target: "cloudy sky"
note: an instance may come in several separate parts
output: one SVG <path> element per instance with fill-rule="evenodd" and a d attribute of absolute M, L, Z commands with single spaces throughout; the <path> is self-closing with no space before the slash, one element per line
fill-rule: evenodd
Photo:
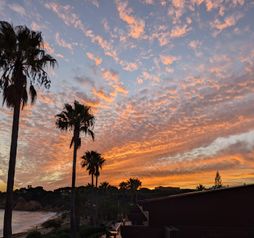
<path fill-rule="evenodd" d="M 11 22 L 15 25 L 26 25 L 35 31 L 43 31 L 45 49 L 58 60 L 58 68 L 48 71 L 53 84 L 49 90 L 38 89 L 39 96 L 36 105 L 26 107 L 22 112 L 16 172 L 16 187 L 29 185 L 42 185 L 48 189 L 70 185 L 72 152 L 69 148 L 71 134 L 58 131 L 55 126 L 55 115 L 61 111 L 64 103 L 72 103 L 75 99 L 90 106 L 96 118 L 95 141 L 83 136 L 83 143 L 79 152 L 77 184 L 86 185 L 90 180 L 86 172 L 80 168 L 80 157 L 87 150 L 96 150 L 104 155 L 106 162 L 99 180 L 109 182 L 115 185 L 130 177 L 137 177 L 142 180 L 143 186 L 152 187 L 160 185 L 168 186 L 194 187 L 200 183 L 208 186 L 213 184 L 216 170 L 220 171 L 224 185 L 236 185 L 254 182 L 254 4 L 254 0 L 124 0 L 41 1 L 23 0 L 15 1 L 0 0 L 0 19 Z M 0 106 L 0 183 L 2 188 L 5 184 L 9 153 L 12 116 L 12 110 Z"/>

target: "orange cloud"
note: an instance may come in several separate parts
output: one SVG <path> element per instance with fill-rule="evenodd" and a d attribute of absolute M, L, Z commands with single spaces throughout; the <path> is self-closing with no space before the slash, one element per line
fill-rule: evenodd
<path fill-rule="evenodd" d="M 233 26 L 236 24 L 236 19 L 232 16 L 228 17 L 223 21 L 225 22 L 220 22 L 220 21 L 216 19 L 213 25 L 212 26 L 217 29 L 221 31 L 225 29 L 226 28 Z"/>
<path fill-rule="evenodd" d="M 114 72 L 116 71 L 108 70 L 103 70 L 102 73 L 103 78 L 107 80 L 108 81 L 118 82 L 119 81 L 119 77 L 118 73 Z"/>
<path fill-rule="evenodd" d="M 173 38 L 179 38 L 184 36 L 189 32 L 190 28 L 189 29 L 187 25 L 182 25 L 184 26 L 176 26 L 171 30 L 170 35 Z"/>
<path fill-rule="evenodd" d="M 127 23 L 130 29 L 130 31 L 129 33 L 131 37 L 137 39 L 141 37 L 143 35 L 145 27 L 145 24 L 143 20 L 135 18 L 132 14 L 132 9 L 127 7 L 127 1 L 123 2 L 122 2 L 118 0 L 116 1 L 116 5 L 119 15 L 120 19 Z"/>
<path fill-rule="evenodd" d="M 114 99 L 116 95 L 116 93 L 115 92 L 111 93 L 108 95 L 103 91 L 101 90 L 96 90 L 94 87 L 92 91 L 94 95 L 100 99 L 101 99 L 107 102 L 111 103 Z"/>
<path fill-rule="evenodd" d="M 210 25 L 217 31 L 214 34 L 214 36 L 216 36 L 222 31 L 230 27 L 235 26 L 242 17 L 241 13 L 236 15 L 232 15 L 225 18 L 224 21 L 221 21 L 217 19 L 215 19 L 215 21 L 210 23 Z"/>
<path fill-rule="evenodd" d="M 177 58 L 175 56 L 167 55 L 160 55 L 161 62 L 165 65 L 170 65 L 175 61 L 176 61 Z"/>
<path fill-rule="evenodd" d="M 97 66 L 101 64 L 102 63 L 102 59 L 101 58 L 96 56 L 90 52 L 87 52 L 86 54 L 88 58 L 89 59 L 95 63 L 96 66 L 97 64 Z"/>

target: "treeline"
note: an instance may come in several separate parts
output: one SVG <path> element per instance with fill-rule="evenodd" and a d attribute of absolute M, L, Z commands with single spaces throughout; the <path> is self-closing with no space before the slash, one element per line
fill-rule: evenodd
<path fill-rule="evenodd" d="M 104 219 L 114 220 L 120 217 L 127 216 L 132 205 L 138 200 L 153 198 L 175 194 L 192 191 L 191 189 L 182 189 L 175 187 L 158 187 L 154 189 L 145 188 L 141 188 L 141 180 L 134 178 L 130 178 L 129 180 L 121 182 L 118 187 L 111 185 L 107 182 L 102 182 L 97 188 L 89 184 L 85 186 L 76 187 L 77 199 L 76 197 L 77 206 L 79 209 L 80 215 L 85 218 L 92 217 L 93 209 L 96 205 L 98 215 Z M 71 187 L 64 187 L 56 189 L 53 191 L 47 191 L 41 186 L 34 187 L 29 186 L 26 188 L 22 188 L 14 190 L 14 209 L 23 210 L 36 210 L 59 211 L 66 211 L 70 209 L 70 205 Z M 0 195 L 0 207 L 3 208 L 6 195 L 3 191 Z"/>

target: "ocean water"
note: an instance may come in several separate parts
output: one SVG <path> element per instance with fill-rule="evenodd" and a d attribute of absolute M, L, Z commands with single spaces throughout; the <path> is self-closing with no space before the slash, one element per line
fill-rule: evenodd
<path fill-rule="evenodd" d="M 13 234 L 26 231 L 29 229 L 34 228 L 40 224 L 51 218 L 57 214 L 53 212 L 39 212 L 17 211 L 13 211 L 12 226 L 12 230 Z M 3 226 L 4 210 L 1 210 L 0 208 L 0 237 L 2 237 L 3 231 Z"/>

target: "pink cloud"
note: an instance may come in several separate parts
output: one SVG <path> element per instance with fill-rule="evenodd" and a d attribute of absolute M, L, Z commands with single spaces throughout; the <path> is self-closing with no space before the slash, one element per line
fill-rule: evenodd
<path fill-rule="evenodd" d="M 54 48 L 48 43 L 49 42 L 44 41 L 44 47 L 46 51 L 50 54 L 54 54 L 55 52 Z"/>
<path fill-rule="evenodd" d="M 43 24 L 35 22 L 32 22 L 31 26 L 32 30 L 37 31 L 43 31 L 41 30 L 48 28 Z"/>
<path fill-rule="evenodd" d="M 78 15 L 72 12 L 73 8 L 69 5 L 61 5 L 57 3 L 47 3 L 46 2 L 45 7 L 51 10 L 56 13 L 59 18 L 62 19 L 65 24 L 69 26 L 74 27 L 82 31 L 86 37 L 88 37 L 91 41 L 92 42 L 98 44 L 104 51 L 105 55 L 112 57 L 115 61 L 119 60 L 117 56 L 116 51 L 114 50 L 112 45 L 101 36 L 99 35 L 94 34 L 94 32 L 83 24 Z"/>
<path fill-rule="evenodd" d="M 127 71 L 134 71 L 138 69 L 138 64 L 136 63 L 132 63 L 122 62 L 123 69 Z"/>
<path fill-rule="evenodd" d="M 160 55 L 160 59 L 163 64 L 166 65 L 170 65 L 175 61 L 176 61 L 177 58 L 175 56 L 167 55 Z"/>
<path fill-rule="evenodd" d="M 66 48 L 70 50 L 73 50 L 72 44 L 67 42 L 63 39 L 61 38 L 59 32 L 57 32 L 55 36 L 56 41 L 58 45 L 64 48 Z"/>
<path fill-rule="evenodd" d="M 89 60 L 93 61 L 97 67 L 99 65 L 102 63 L 102 59 L 101 58 L 96 56 L 90 52 L 87 52 L 86 54 Z"/>
<path fill-rule="evenodd" d="M 153 5 L 154 4 L 154 0 L 142 0 L 143 3 L 149 5 Z"/>
<path fill-rule="evenodd" d="M 25 8 L 19 4 L 15 3 L 11 4 L 8 5 L 9 8 L 17 13 L 22 16 L 25 16 L 26 14 Z"/>
<path fill-rule="evenodd" d="M 214 28 L 221 31 L 236 24 L 236 20 L 233 16 L 229 16 L 231 17 L 227 17 L 223 22 L 220 22 L 217 18 L 215 21 L 212 25 Z"/>
<path fill-rule="evenodd" d="M 201 42 L 198 40 L 193 40 L 189 42 L 188 46 L 193 49 L 195 50 L 199 48 L 201 46 Z"/>
<path fill-rule="evenodd" d="M 178 25 L 174 27 L 173 28 L 170 33 L 170 36 L 173 38 L 179 38 L 184 36 L 189 32 L 190 28 L 189 29 L 187 25 L 179 26 Z"/>
<path fill-rule="evenodd" d="M 116 71 L 110 70 L 103 70 L 102 73 L 103 78 L 107 80 L 108 81 L 118 82 L 119 81 L 119 77 L 118 73 L 114 72 Z"/>
<path fill-rule="evenodd" d="M 156 75 L 154 75 L 150 73 L 147 71 L 143 71 L 141 75 L 137 77 L 137 82 L 138 84 L 142 84 L 145 80 L 148 80 L 154 82 L 158 82 L 156 83 L 160 82 L 160 77 L 159 77 Z"/>

